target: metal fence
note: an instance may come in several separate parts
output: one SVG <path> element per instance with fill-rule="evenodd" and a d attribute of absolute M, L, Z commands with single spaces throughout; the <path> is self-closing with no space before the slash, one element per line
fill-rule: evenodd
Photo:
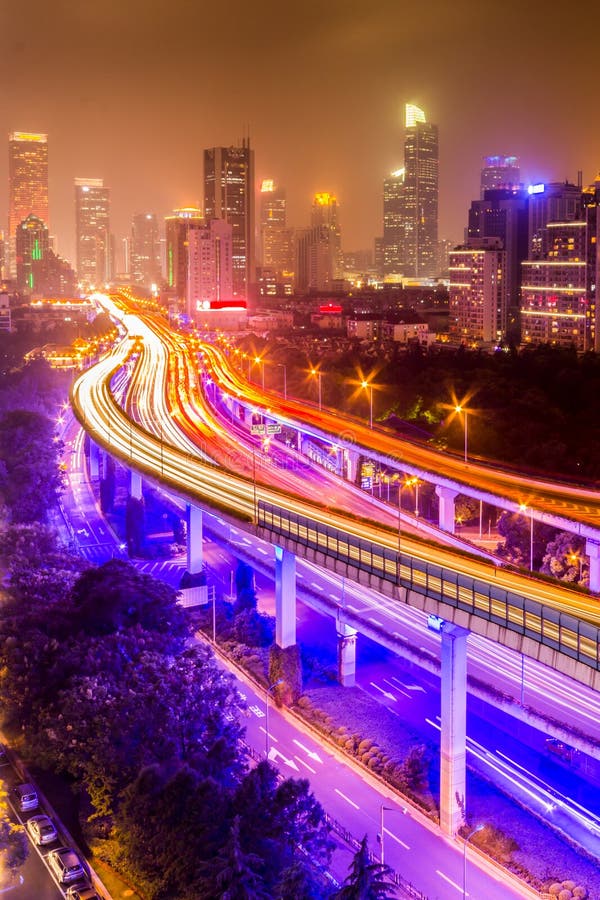
<path fill-rule="evenodd" d="M 514 593 L 493 584 L 370 542 L 261 500 L 258 505 L 258 525 L 281 537 L 318 551 L 335 560 L 342 561 L 363 571 L 496 624 L 530 638 L 596 670 L 600 670 L 600 628 L 577 617 L 557 610 L 525 596 Z"/>

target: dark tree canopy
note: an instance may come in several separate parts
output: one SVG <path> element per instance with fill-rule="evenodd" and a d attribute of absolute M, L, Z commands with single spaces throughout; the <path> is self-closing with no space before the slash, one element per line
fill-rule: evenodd
<path fill-rule="evenodd" d="M 4 414 L 0 422 L 0 460 L 3 465 L 0 471 L 0 487 L 14 523 L 45 522 L 48 510 L 56 505 L 62 482 L 59 469 L 60 444 L 54 441 L 54 426 L 51 420 L 41 413 L 24 410 L 15 410 Z"/>

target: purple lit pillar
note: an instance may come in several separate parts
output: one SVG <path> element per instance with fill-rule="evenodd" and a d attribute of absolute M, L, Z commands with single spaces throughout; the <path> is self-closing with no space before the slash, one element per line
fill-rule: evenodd
<path fill-rule="evenodd" d="M 130 468 L 129 475 L 129 493 L 131 497 L 141 501 L 142 498 L 142 477 L 140 473 Z"/>
<path fill-rule="evenodd" d="M 337 636 L 337 649 L 338 681 L 343 686 L 354 686 L 356 682 L 356 651 L 357 631 L 352 627 L 338 620 L 336 624 Z"/>
<path fill-rule="evenodd" d="M 451 534 L 455 534 L 455 498 L 458 492 L 457 491 L 442 485 L 436 485 L 435 491 L 439 499 L 439 527 Z"/>
<path fill-rule="evenodd" d="M 600 592 L 600 542 L 590 539 L 586 539 L 585 552 L 589 559 L 589 590 L 595 593 Z"/>
<path fill-rule="evenodd" d="M 186 509 L 187 515 L 187 567 L 189 574 L 199 573 L 203 567 L 203 513 L 202 509 L 192 504 L 188 504 Z"/>
<path fill-rule="evenodd" d="M 467 650 L 466 641 L 469 631 L 450 623 L 444 623 L 441 634 L 441 732 L 440 749 L 441 755 L 440 778 L 440 825 L 443 832 L 453 837 L 464 822 L 466 795 L 466 676 Z"/>
<path fill-rule="evenodd" d="M 275 598 L 276 614 L 276 644 L 283 649 L 296 644 L 296 559 L 295 554 L 275 545 L 275 582 L 276 594 Z"/>
<path fill-rule="evenodd" d="M 98 480 L 100 471 L 99 465 L 100 463 L 100 450 L 98 446 L 94 441 L 90 440 L 89 445 L 89 474 L 91 480 Z"/>

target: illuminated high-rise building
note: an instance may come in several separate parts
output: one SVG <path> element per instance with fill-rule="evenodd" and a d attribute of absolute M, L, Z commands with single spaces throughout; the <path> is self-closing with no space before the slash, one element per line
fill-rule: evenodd
<path fill-rule="evenodd" d="M 332 235 L 331 229 L 325 225 L 317 225 L 312 227 L 297 231 L 296 238 L 295 283 L 296 290 L 301 293 L 320 292 L 332 291 L 334 272 L 333 268 Z"/>
<path fill-rule="evenodd" d="M 225 219 L 232 227 L 233 267 L 233 294 L 240 299 L 247 299 L 250 287 L 255 282 L 255 224 L 254 201 L 254 152 L 250 147 L 249 141 L 244 140 L 241 147 L 217 147 L 204 150 L 204 214 L 206 220 Z"/>
<path fill-rule="evenodd" d="M 134 284 L 142 285 L 149 288 L 153 285 L 158 286 L 162 278 L 160 257 L 161 251 L 160 237 L 156 215 L 151 213 L 140 213 L 133 216 L 132 225 L 130 259 L 130 281 Z"/>
<path fill-rule="evenodd" d="M 506 294 L 506 253 L 499 238 L 471 239 L 468 246 L 457 246 L 449 255 L 450 282 L 449 287 L 449 328 L 451 338 L 458 343 L 470 346 L 494 346 L 503 338 L 506 332 L 507 301 Z"/>
<path fill-rule="evenodd" d="M 383 205 L 383 276 L 389 280 L 394 280 L 402 274 L 404 266 L 405 236 L 404 191 L 405 169 L 401 167 L 384 180 Z"/>
<path fill-rule="evenodd" d="M 176 298 L 182 300 L 186 297 L 188 264 L 188 229 L 203 224 L 203 218 L 201 210 L 196 207 L 186 207 L 174 210 L 173 214 L 165 218 L 165 238 L 166 242 L 165 261 L 165 273 L 167 288 L 175 294 Z"/>
<path fill-rule="evenodd" d="M 196 319 L 202 311 L 226 308 L 233 303 L 242 303 L 241 298 L 234 299 L 233 282 L 233 229 L 231 224 L 221 219 L 212 219 L 205 223 L 190 226 L 187 233 L 188 250 L 187 248 L 188 266 L 186 300 L 186 313 L 192 319 Z"/>
<path fill-rule="evenodd" d="M 404 230 L 404 271 L 409 276 L 420 278 L 434 276 L 437 268 L 438 233 L 438 175 L 439 163 L 438 130 L 436 125 L 427 123 L 424 111 L 410 103 L 405 106 L 404 178 L 403 202 Z"/>
<path fill-rule="evenodd" d="M 292 231 L 286 227 L 286 190 L 280 187 L 271 179 L 266 179 L 261 182 L 260 195 L 260 221 L 262 252 L 262 268 L 272 270 L 276 279 L 281 277 L 285 273 L 291 272 L 293 268 L 293 238 Z"/>
<path fill-rule="evenodd" d="M 18 225 L 15 238 L 17 287 L 19 291 L 31 294 L 44 293 L 50 245 L 48 228 L 46 224 L 40 217 L 30 214 Z"/>
<path fill-rule="evenodd" d="M 337 199 L 334 195 L 327 192 L 320 192 L 314 195 L 311 213 L 311 229 L 321 228 L 325 230 L 329 236 L 330 252 L 330 280 L 343 278 L 343 260 L 341 242 L 341 234 L 339 220 L 339 208 Z"/>
<path fill-rule="evenodd" d="M 31 214 L 48 224 L 48 146 L 46 134 L 18 132 L 14 132 L 9 135 L 9 173 L 8 268 L 12 276 L 16 275 L 15 244 L 17 227 Z"/>
<path fill-rule="evenodd" d="M 503 189 L 512 190 L 520 187 L 520 171 L 517 157 L 496 155 L 497 156 L 489 156 L 484 158 L 484 165 L 481 171 L 481 199 L 484 199 L 486 190 L 492 190 Z"/>
<path fill-rule="evenodd" d="M 91 179 L 75 178 L 76 231 L 76 248 L 77 274 L 80 281 L 88 285 L 99 285 L 111 280 L 111 264 L 109 218 L 110 204 L 109 189 L 104 186 L 103 179 Z"/>

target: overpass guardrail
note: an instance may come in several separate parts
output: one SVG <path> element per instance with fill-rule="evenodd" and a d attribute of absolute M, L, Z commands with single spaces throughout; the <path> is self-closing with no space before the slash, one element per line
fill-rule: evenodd
<path fill-rule="evenodd" d="M 345 563 L 388 582 L 410 590 L 471 614 L 541 643 L 595 670 L 600 672 L 600 628 L 591 623 L 522 595 L 511 592 L 494 584 L 376 544 L 264 501 L 258 501 L 257 524 L 273 534 L 324 554 L 330 558 Z"/>

